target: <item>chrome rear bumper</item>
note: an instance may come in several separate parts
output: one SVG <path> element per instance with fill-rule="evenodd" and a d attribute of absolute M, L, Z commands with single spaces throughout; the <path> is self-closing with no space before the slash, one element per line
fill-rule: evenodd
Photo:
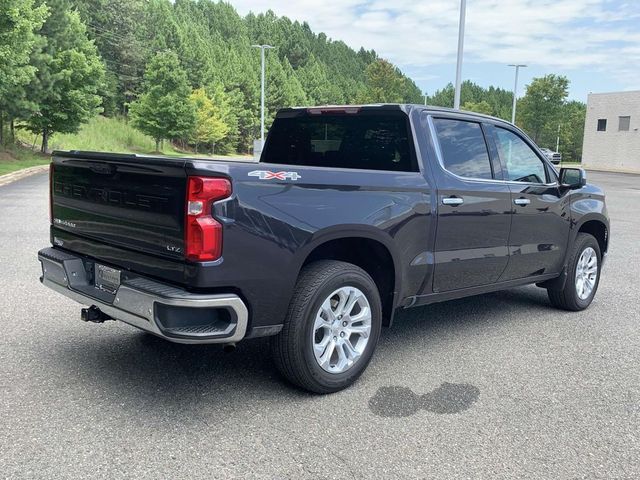
<path fill-rule="evenodd" d="M 234 343 L 245 337 L 248 321 L 248 310 L 240 297 L 234 294 L 218 294 L 210 295 L 194 294 L 179 288 L 142 277 L 137 276 L 124 280 L 113 294 L 96 289 L 93 284 L 90 261 L 55 248 L 45 248 L 38 253 L 38 258 L 42 265 L 42 275 L 40 279 L 44 285 L 61 294 L 84 305 L 95 306 L 108 316 L 159 336 L 173 342 L 192 344 L 223 343 Z"/>

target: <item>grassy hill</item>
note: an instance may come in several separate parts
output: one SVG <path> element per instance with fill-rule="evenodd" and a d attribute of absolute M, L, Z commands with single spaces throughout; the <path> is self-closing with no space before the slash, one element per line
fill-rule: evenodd
<path fill-rule="evenodd" d="M 77 150 L 148 154 L 156 153 L 154 140 L 138 131 L 122 119 L 97 116 L 82 126 L 79 132 L 75 134 L 54 134 L 49 143 L 51 150 Z M 40 139 L 30 132 L 23 130 L 17 130 L 17 144 L 0 147 L 0 175 L 24 168 L 48 163 L 51 157 L 39 153 L 27 147 L 35 146 L 37 151 Z M 204 154 L 196 155 L 192 152 L 186 152 L 178 150 L 169 142 L 165 141 L 161 154 L 172 156 L 179 156 L 183 155 L 203 157 L 208 157 Z"/>
<path fill-rule="evenodd" d="M 153 153 L 155 149 L 155 144 L 154 140 L 135 129 L 122 119 L 97 116 L 82 126 L 79 132 L 75 134 L 54 134 L 49 143 L 51 150 L 77 150 L 100 151 L 124 153 Z M 33 145 L 35 135 L 22 130 L 18 135 L 18 139 L 27 144 Z M 162 154 L 175 155 L 181 154 L 169 142 L 165 142 Z M 38 146 L 38 141 L 34 142 Z"/>
<path fill-rule="evenodd" d="M 39 165 L 47 164 L 50 160 L 49 156 L 34 152 L 29 149 L 11 145 L 12 146 L 0 147 L 0 176 L 21 169 Z"/>

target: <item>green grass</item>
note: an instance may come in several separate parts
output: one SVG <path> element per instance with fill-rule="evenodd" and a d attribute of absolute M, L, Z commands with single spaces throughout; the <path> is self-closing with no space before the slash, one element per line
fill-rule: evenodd
<path fill-rule="evenodd" d="M 128 123 L 121 119 L 97 116 L 82 126 L 79 132 L 74 134 L 54 134 L 49 142 L 49 149 L 54 150 L 73 150 L 100 151 L 118 153 L 155 153 L 155 143 L 153 139 L 135 129 Z M 25 131 L 21 131 L 18 136 L 20 140 L 28 144 L 34 144 L 35 135 Z M 161 153 L 168 154 L 181 154 L 166 140 L 165 146 Z M 41 139 L 37 138 L 36 146 Z"/>
<path fill-rule="evenodd" d="M 49 156 L 34 152 L 29 149 L 17 146 L 8 146 L 4 147 L 0 147 L 0 176 L 21 169 L 39 165 L 47 164 L 51 161 Z"/>

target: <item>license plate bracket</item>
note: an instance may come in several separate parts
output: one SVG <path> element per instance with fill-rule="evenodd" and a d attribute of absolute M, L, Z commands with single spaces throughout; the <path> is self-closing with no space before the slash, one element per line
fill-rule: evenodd
<path fill-rule="evenodd" d="M 95 288 L 112 294 L 115 294 L 119 287 L 121 282 L 121 271 L 107 266 L 95 263 Z"/>

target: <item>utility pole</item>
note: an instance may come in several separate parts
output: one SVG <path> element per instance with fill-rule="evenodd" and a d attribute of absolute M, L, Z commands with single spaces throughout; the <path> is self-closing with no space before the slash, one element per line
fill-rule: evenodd
<path fill-rule="evenodd" d="M 460 9 L 459 31 L 458 40 L 457 62 L 456 69 L 456 78 L 454 100 L 454 109 L 459 110 L 460 108 L 461 85 L 462 63 L 464 39 L 466 5 L 466 0 L 461 0 Z"/>
<path fill-rule="evenodd" d="M 270 45 L 265 44 L 261 45 L 251 45 L 255 48 L 260 48 L 261 52 L 261 149 L 264 144 L 264 136 L 265 128 L 264 124 L 265 110 L 265 50 L 276 48 Z"/>
<path fill-rule="evenodd" d="M 519 71 L 519 67 L 527 67 L 527 65 L 521 64 L 509 64 L 508 67 L 515 67 L 515 77 L 513 93 L 512 114 L 512 118 L 511 123 L 515 125 L 516 111 L 517 95 L 517 91 Z"/>
<path fill-rule="evenodd" d="M 558 125 L 557 135 L 556 150 L 554 151 L 559 152 L 560 134 L 561 124 Z"/>

